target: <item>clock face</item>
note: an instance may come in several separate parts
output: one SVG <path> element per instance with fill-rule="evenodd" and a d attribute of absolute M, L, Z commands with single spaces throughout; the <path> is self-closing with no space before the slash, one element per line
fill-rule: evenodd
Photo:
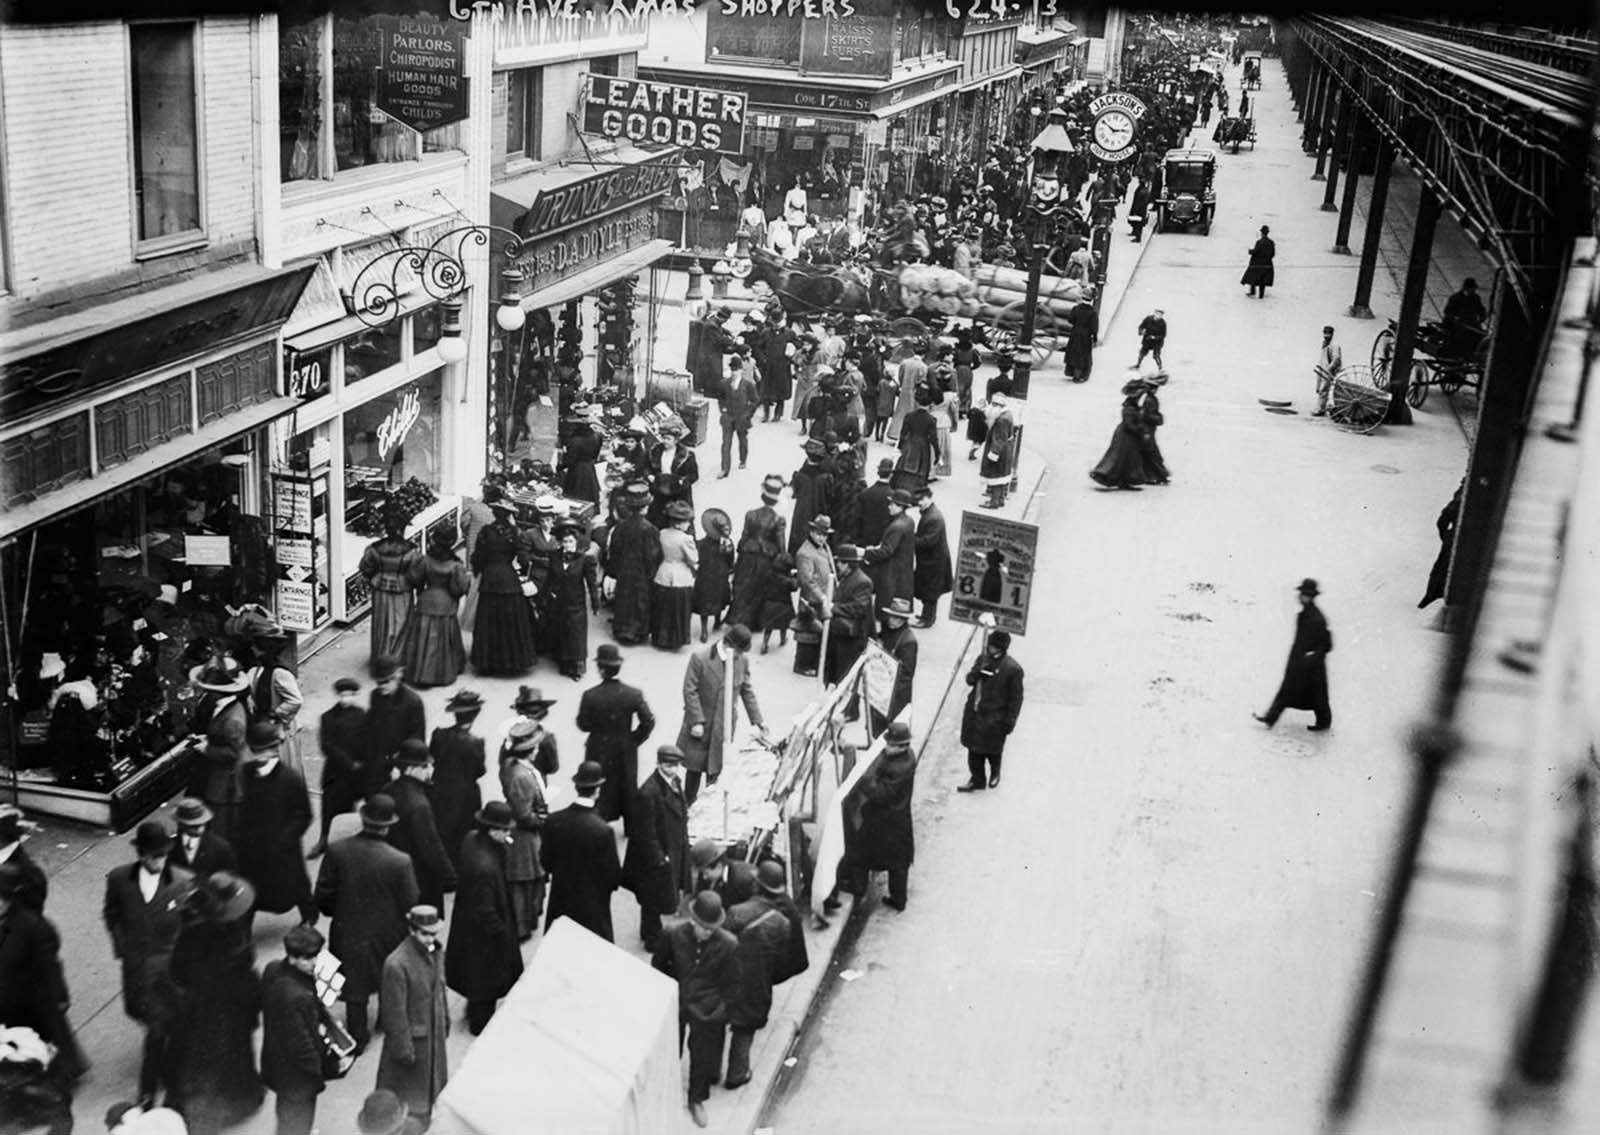
<path fill-rule="evenodd" d="M 1131 144 L 1135 129 L 1135 121 L 1122 110 L 1108 109 L 1097 118 L 1093 128 L 1094 137 L 1099 146 L 1108 151 L 1117 151 L 1126 148 Z"/>

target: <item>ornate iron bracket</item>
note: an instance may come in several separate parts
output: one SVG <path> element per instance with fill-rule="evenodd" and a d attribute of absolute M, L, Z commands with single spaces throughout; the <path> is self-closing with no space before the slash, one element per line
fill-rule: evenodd
<path fill-rule="evenodd" d="M 435 300 L 447 301 L 457 298 L 466 287 L 467 276 L 462 254 L 469 243 L 485 248 L 495 236 L 504 238 L 503 253 L 508 262 L 515 260 L 523 251 L 524 241 L 509 229 L 488 225 L 472 225 L 450 229 L 427 246 L 407 245 L 384 252 L 363 268 L 352 283 L 347 299 L 355 314 L 369 327 L 380 327 L 392 321 L 399 314 L 400 274 L 407 267 L 415 274 L 423 290 Z"/>

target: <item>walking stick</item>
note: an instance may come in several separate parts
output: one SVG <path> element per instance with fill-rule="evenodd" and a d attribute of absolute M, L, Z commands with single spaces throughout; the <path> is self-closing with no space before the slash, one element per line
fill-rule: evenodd
<path fill-rule="evenodd" d="M 836 568 L 831 550 L 826 548 L 829 572 L 825 592 L 825 601 L 829 609 L 829 617 L 822 620 L 822 631 L 820 639 L 817 671 L 819 692 L 826 692 L 827 654 L 832 620 L 831 609 L 836 588 Z"/>

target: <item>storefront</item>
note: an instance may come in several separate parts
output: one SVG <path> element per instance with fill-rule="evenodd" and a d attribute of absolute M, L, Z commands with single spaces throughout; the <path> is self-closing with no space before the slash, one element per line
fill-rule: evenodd
<path fill-rule="evenodd" d="M 14 332 L 4 341 L 0 393 L 0 626 L 4 632 L 5 687 L 15 689 L 0 736 L 0 760 L 25 808 L 125 829 L 183 784 L 188 758 L 176 746 L 188 733 L 187 674 L 220 643 L 228 617 L 246 604 L 272 605 L 272 554 L 265 506 L 269 424 L 293 411 L 297 401 L 283 390 L 279 333 L 311 272 L 240 267 L 216 272 L 186 284 L 98 307 L 80 322 L 94 325 L 65 341 L 48 327 Z"/>
<path fill-rule="evenodd" d="M 453 461 L 457 445 L 468 444 L 458 428 L 477 438 L 476 424 L 460 411 L 466 368 L 442 359 L 438 346 L 444 335 L 444 305 L 407 270 L 394 237 L 319 258 L 311 281 L 285 332 L 287 388 L 300 402 L 275 432 L 267 508 L 274 544 L 274 593 L 279 620 L 288 630 L 313 631 L 358 619 L 370 609 L 370 590 L 358 567 L 363 551 L 394 520 L 420 551 L 432 531 L 456 532 L 461 494 L 473 486 L 459 484 Z M 374 263 L 387 281 L 392 267 L 399 293 L 394 317 L 376 328 L 348 311 L 344 296 L 358 294 Z"/>
<path fill-rule="evenodd" d="M 1075 29 L 1024 27 L 1019 32 L 1016 62 L 1023 68 L 1021 92 L 1024 96 L 1054 86 L 1059 74 L 1069 69 L 1068 53 L 1074 38 Z"/>

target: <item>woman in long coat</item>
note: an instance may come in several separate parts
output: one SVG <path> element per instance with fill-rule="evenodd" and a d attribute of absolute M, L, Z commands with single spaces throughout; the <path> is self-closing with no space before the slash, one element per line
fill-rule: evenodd
<path fill-rule="evenodd" d="M 763 339 L 763 363 L 759 395 L 766 412 L 762 420 L 781 420 L 785 404 L 794 392 L 792 354 L 795 350 L 796 335 L 786 326 L 779 324 L 766 333 Z"/>
<path fill-rule="evenodd" d="M 248 1119 L 260 1106 L 264 1097 L 252 1042 L 261 1007 L 260 982 L 253 968 L 254 950 L 244 917 L 255 900 L 251 885 L 232 873 L 217 872 L 191 894 L 171 960 L 171 976 L 181 993 L 174 1068 L 180 1109 L 192 1135 L 211 1135 Z"/>
<path fill-rule="evenodd" d="M 901 427 L 898 445 L 900 455 L 891 483 L 897 488 L 913 491 L 930 481 L 940 457 L 938 422 L 929 408 L 932 400 L 929 390 L 919 390 L 916 395 L 917 407 L 906 415 Z"/>
<path fill-rule="evenodd" d="M 478 829 L 465 836 L 458 850 L 461 866 L 445 955 L 446 985 L 469 1003 L 486 1003 L 490 1008 L 510 991 L 525 968 L 518 945 L 519 935 L 506 879 L 507 846 L 497 835 L 504 832 L 505 811 L 497 805 L 478 819 Z M 469 1014 L 469 1027 L 476 1036 L 483 1024 L 473 1019 Z"/>
<path fill-rule="evenodd" d="M 699 477 L 698 464 L 693 449 L 680 443 L 684 432 L 678 425 L 670 423 L 660 427 L 661 443 L 651 447 L 647 455 L 646 475 L 651 495 L 651 501 L 647 515 L 650 523 L 659 529 L 667 523 L 666 506 L 676 499 L 694 507 L 693 488 Z"/>
<path fill-rule="evenodd" d="M 1093 365 L 1093 348 L 1098 344 L 1099 316 L 1092 302 L 1093 291 L 1092 286 L 1085 286 L 1079 303 L 1072 309 L 1068 318 L 1069 328 L 1068 342 L 1064 351 L 1064 372 L 1073 382 L 1086 382 L 1090 377 Z"/>
<path fill-rule="evenodd" d="M 697 543 L 699 566 L 696 572 L 690 611 L 699 617 L 699 641 L 707 642 L 709 623 L 717 630 L 722 626 L 723 614 L 730 604 L 735 549 L 731 539 L 731 523 L 726 513 L 719 509 L 709 509 L 701 516 L 701 524 L 705 534 Z"/>
<path fill-rule="evenodd" d="M 455 716 L 455 723 L 434 730 L 429 743 L 435 769 L 430 791 L 437 828 L 447 854 L 456 867 L 463 839 L 472 828 L 475 815 L 483 804 L 479 782 L 486 772 L 486 748 L 484 739 L 471 731 L 483 704 L 481 695 L 464 689 L 452 695 L 444 708 Z"/>
<path fill-rule="evenodd" d="M 802 330 L 798 334 L 798 347 L 792 359 L 792 373 L 794 378 L 792 415 L 800 424 L 801 432 L 805 434 L 808 418 L 808 406 L 818 389 L 818 370 L 821 364 L 821 345 L 814 333 Z"/>
<path fill-rule="evenodd" d="M 630 493 L 616 502 L 619 518 L 609 533 L 606 552 L 606 571 L 615 581 L 612 609 L 612 635 L 619 644 L 636 645 L 647 637 L 650 629 L 651 587 L 660 556 L 660 540 L 656 526 L 642 515 L 646 500 Z"/>
<path fill-rule="evenodd" d="M 510 807 L 514 823 L 513 838 L 506 854 L 505 870 L 515 916 L 518 941 L 526 941 L 536 929 L 544 898 L 545 874 L 539 858 L 540 834 L 548 815 L 545 780 L 534 765 L 534 757 L 543 738 L 544 728 L 534 721 L 517 721 L 500 754 L 499 777 L 506 802 Z"/>
<path fill-rule="evenodd" d="M 667 508 L 669 525 L 660 532 L 661 560 L 654 577 L 652 591 L 652 644 L 659 649 L 675 650 L 687 643 L 691 636 L 691 610 L 699 561 L 698 550 L 690 530 L 693 520 L 693 510 L 682 501 L 675 501 Z"/>
<path fill-rule="evenodd" d="M 574 680 L 581 680 L 587 661 L 588 614 L 591 609 L 598 615 L 601 599 L 595 563 L 586 550 L 579 547 L 580 537 L 587 539 L 580 524 L 568 522 L 555 530 L 559 545 L 546 582 L 544 616 L 547 649 L 564 675 Z"/>
<path fill-rule="evenodd" d="M 1002 505 L 1015 469 L 1014 446 L 1016 427 L 1006 396 L 997 392 L 989 399 L 994 412 L 988 424 L 985 446 L 979 466 L 979 475 L 985 486 L 987 497 L 983 507 L 996 508 Z"/>
<path fill-rule="evenodd" d="M 1107 488 L 1136 490 L 1149 480 L 1143 457 L 1143 437 L 1146 427 L 1141 402 L 1145 388 L 1143 380 L 1133 379 L 1124 385 L 1120 419 L 1107 450 L 1098 464 L 1090 471 L 1089 476 L 1098 484 Z"/>
<path fill-rule="evenodd" d="M 1270 707 L 1264 715 L 1255 715 L 1257 720 L 1271 728 L 1285 708 L 1309 710 L 1314 713 L 1314 722 L 1308 729 L 1321 732 L 1332 724 L 1325 658 L 1334 647 L 1326 620 L 1314 601 L 1320 592 L 1316 580 L 1304 579 L 1297 590 L 1301 607 L 1297 617 L 1295 635 L 1286 664 L 1283 679 Z"/>
<path fill-rule="evenodd" d="M 403 537 L 405 522 L 393 509 L 387 511 L 384 521 L 385 535 L 365 549 L 359 562 L 358 571 L 369 583 L 372 599 L 370 646 L 372 658 L 398 656 L 400 641 L 413 600 L 413 587 L 407 580 L 407 571 L 418 556 L 415 547 Z"/>
<path fill-rule="evenodd" d="M 775 559 L 785 551 L 786 535 L 785 521 L 774 508 L 782 488 L 782 479 L 774 476 L 764 479 L 761 493 L 762 505 L 745 513 L 743 528 L 738 542 L 730 602 L 727 615 L 728 622 L 753 626 L 762 600 L 767 590 L 767 579 Z"/>
<path fill-rule="evenodd" d="M 204 736 L 200 760 L 196 762 L 187 793 L 204 801 L 214 812 L 212 829 L 219 837 L 231 841 L 235 838 L 239 805 L 241 797 L 240 768 L 245 754 L 248 716 L 243 697 L 248 689 L 248 679 L 230 660 L 221 664 L 196 668 L 189 676 L 201 694 L 191 721 L 193 731 Z"/>
<path fill-rule="evenodd" d="M 472 566 L 479 578 L 479 596 L 471 655 L 472 667 L 477 674 L 486 676 L 519 675 L 531 668 L 535 659 L 532 623 L 516 565 L 521 543 L 513 518 L 515 509 L 510 502 L 498 501 L 492 506 L 497 519 L 480 533 L 472 557 Z"/>
<path fill-rule="evenodd" d="M 466 653 L 457 612 L 461 600 L 470 589 L 471 577 L 465 565 L 455 557 L 453 541 L 449 535 L 440 532 L 430 541 L 425 556 L 414 560 L 408 568 L 406 576 L 408 583 L 417 590 L 417 600 L 408 617 L 401 639 L 399 657 L 409 683 L 416 687 L 444 685 L 454 682 L 466 665 Z"/>
<path fill-rule="evenodd" d="M 562 473 L 562 491 L 567 498 L 587 501 L 599 506 L 601 498 L 599 482 L 596 473 L 596 463 L 600 457 L 601 443 L 588 417 L 578 417 L 572 424 L 573 431 L 563 448 L 561 459 Z"/>
<path fill-rule="evenodd" d="M 1275 255 L 1275 243 L 1269 237 L 1269 227 L 1264 225 L 1260 229 L 1260 237 L 1249 251 L 1249 262 L 1240 282 L 1249 289 L 1247 294 L 1253 297 L 1258 296 L 1264 298 L 1267 288 L 1275 282 L 1273 262 Z"/>
<path fill-rule="evenodd" d="M 1155 430 L 1165 423 L 1156 390 L 1168 380 L 1164 372 L 1145 378 L 1144 388 L 1139 403 L 1142 429 L 1141 436 L 1141 450 L 1145 471 L 1153 485 L 1167 485 L 1170 480 L 1170 473 L 1155 437 Z"/>

